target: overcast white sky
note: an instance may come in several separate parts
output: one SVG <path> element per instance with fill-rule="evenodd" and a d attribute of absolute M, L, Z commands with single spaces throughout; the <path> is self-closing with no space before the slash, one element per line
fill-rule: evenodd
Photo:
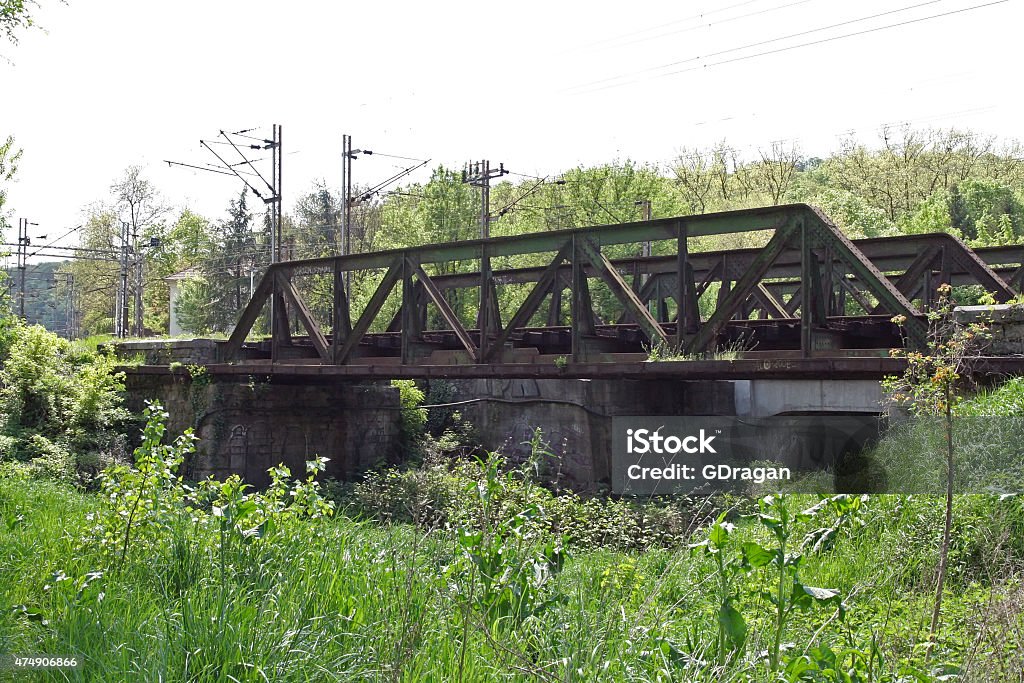
<path fill-rule="evenodd" d="M 585 2 L 522 0 L 512 3 L 396 0 L 386 3 L 238 0 L 129 1 L 43 0 L 38 18 L 48 31 L 25 33 L 19 46 L 0 46 L 12 63 L 0 63 L 0 135 L 13 134 L 24 153 L 18 180 L 9 190 L 9 223 L 26 216 L 50 239 L 81 222 L 84 206 L 107 197 L 110 185 L 129 164 L 141 164 L 169 202 L 219 219 L 241 186 L 235 179 L 161 164 L 166 159 L 202 164 L 215 160 L 197 142 L 226 131 L 283 124 L 285 209 L 318 178 L 339 185 L 341 134 L 352 134 L 355 146 L 460 168 L 466 160 L 488 158 L 520 173 L 543 175 L 572 167 L 622 159 L 665 164 L 683 146 L 705 146 L 723 138 L 751 153 L 775 140 L 796 140 L 808 156 L 825 156 L 851 130 L 870 143 L 885 123 L 963 127 L 1008 138 L 1021 138 L 1020 47 L 1024 34 L 1021 0 L 1007 0 L 969 10 L 992 0 L 881 1 L 767 0 Z M 364 157 L 353 163 L 357 182 L 375 183 L 396 171 L 394 158 Z"/>

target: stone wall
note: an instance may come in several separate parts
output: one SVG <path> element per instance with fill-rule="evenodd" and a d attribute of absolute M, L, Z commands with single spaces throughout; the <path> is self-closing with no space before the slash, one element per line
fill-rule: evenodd
<path fill-rule="evenodd" d="M 979 322 L 988 326 L 992 337 L 991 342 L 985 353 L 989 355 L 1001 356 L 1024 355 L 1024 305 L 1001 304 L 990 306 L 969 306 L 957 307 L 954 312 L 955 319 L 962 324 Z"/>
<path fill-rule="evenodd" d="M 184 365 L 195 364 L 199 365 L 217 362 L 217 350 L 219 342 L 213 339 L 197 339 L 187 340 L 143 340 L 121 341 L 112 344 L 115 355 L 119 358 L 128 360 L 141 356 L 144 365 L 169 365 L 174 362 Z"/>
<path fill-rule="evenodd" d="M 454 401 L 473 401 L 460 408 L 462 415 L 475 426 L 482 446 L 489 450 L 500 450 L 513 461 L 524 458 L 529 452 L 528 442 L 538 426 L 558 459 L 556 465 L 565 484 L 578 489 L 592 488 L 611 481 L 611 425 L 613 416 L 644 415 L 735 415 L 732 382 L 697 382 L 683 381 L 483 379 L 451 381 L 455 391 Z"/>
<path fill-rule="evenodd" d="M 199 438 L 197 454 L 186 465 L 185 475 L 192 478 L 238 474 L 257 487 L 268 483 L 267 469 L 282 462 L 296 475 L 304 474 L 304 461 L 316 456 L 330 457 L 326 474 L 344 480 L 381 462 L 393 462 L 398 450 L 400 409 L 398 390 L 385 383 L 343 383 L 325 385 L 218 382 L 203 374 L 194 380 L 186 376 L 158 375 L 127 372 L 126 381 L 129 408 L 140 412 L 146 399 L 158 399 L 170 414 L 168 431 L 175 436 L 191 426 Z"/>

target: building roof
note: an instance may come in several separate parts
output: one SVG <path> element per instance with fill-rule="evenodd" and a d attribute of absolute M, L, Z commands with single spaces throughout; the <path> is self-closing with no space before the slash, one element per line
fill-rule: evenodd
<path fill-rule="evenodd" d="M 169 281 L 178 281 L 192 279 L 197 277 L 200 275 L 200 271 L 197 267 L 192 267 L 167 276 L 162 280 Z"/>

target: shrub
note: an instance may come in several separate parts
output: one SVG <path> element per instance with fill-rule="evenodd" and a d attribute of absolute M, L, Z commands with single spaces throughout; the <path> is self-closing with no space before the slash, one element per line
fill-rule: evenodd
<path fill-rule="evenodd" d="M 715 500 L 706 499 L 700 504 L 687 498 L 635 501 L 586 496 L 570 491 L 557 494 L 537 483 L 543 471 L 535 455 L 513 468 L 500 454 L 489 454 L 484 458 L 464 457 L 450 458 L 434 453 L 417 465 L 368 473 L 363 480 L 351 487 L 347 501 L 358 514 L 381 521 L 415 523 L 428 527 L 482 529 L 488 525 L 487 514 L 506 519 L 531 506 L 542 508 L 545 515 L 529 521 L 539 534 L 564 537 L 566 544 L 581 548 L 605 547 L 623 549 L 642 549 L 652 547 L 677 547 L 686 544 L 689 532 L 716 509 Z M 492 493 L 487 511 L 468 491 L 487 484 L 489 471 L 494 468 L 502 472 L 504 485 Z"/>
<path fill-rule="evenodd" d="M 423 403 L 425 395 L 423 391 L 418 388 L 414 380 L 392 380 L 392 386 L 399 389 L 401 413 L 400 426 L 400 437 L 403 449 L 411 450 L 416 442 L 423 434 L 427 419 L 427 411 L 419 406 Z"/>
<path fill-rule="evenodd" d="M 13 338 L 0 374 L 0 411 L 5 415 L 4 436 L 6 441 L 0 444 L 0 457 L 18 457 L 23 460 L 42 459 L 33 470 L 38 476 L 54 476 L 59 479 L 72 479 L 78 459 L 85 465 L 80 472 L 83 483 L 89 483 L 97 468 L 90 470 L 89 463 L 106 462 L 124 451 L 123 430 L 131 415 L 122 407 L 123 375 L 115 372 L 116 359 L 111 355 L 93 352 L 61 338 L 39 326 L 18 325 L 14 326 Z"/>

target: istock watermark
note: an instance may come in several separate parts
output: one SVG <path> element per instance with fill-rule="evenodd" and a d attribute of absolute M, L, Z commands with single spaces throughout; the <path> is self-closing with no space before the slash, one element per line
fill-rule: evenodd
<path fill-rule="evenodd" d="M 645 416 L 612 418 L 612 492 L 623 495 L 696 494 L 727 490 L 742 492 L 764 485 L 784 490 L 829 493 L 916 493 L 939 494 L 945 491 L 945 432 L 942 422 L 928 418 L 909 418 L 892 422 L 878 415 L 819 414 L 760 418 Z M 1024 418 L 960 417 L 954 431 L 954 447 L 959 456 L 954 474 L 956 492 L 1018 495 L 1024 487 Z"/>

